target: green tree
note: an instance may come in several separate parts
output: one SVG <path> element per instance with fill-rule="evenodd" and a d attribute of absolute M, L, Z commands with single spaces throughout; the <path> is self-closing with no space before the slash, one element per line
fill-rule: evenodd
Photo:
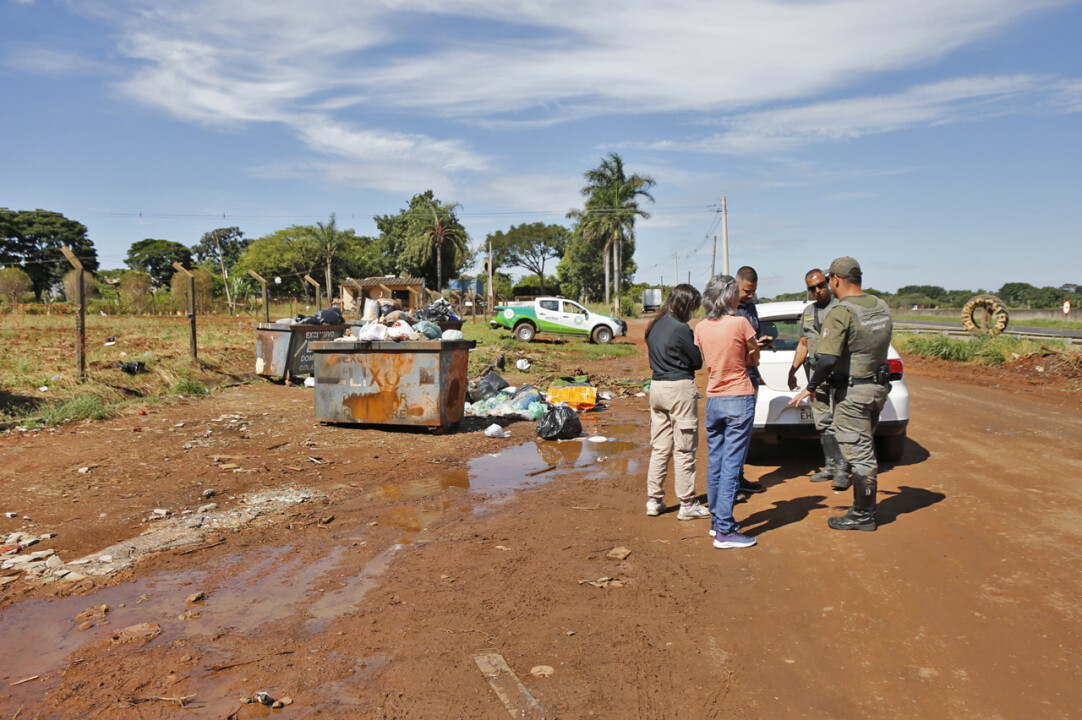
<path fill-rule="evenodd" d="M 343 230 L 338 229 L 334 212 L 332 213 L 328 223 L 317 222 L 315 226 L 308 226 L 308 237 L 318 250 L 324 265 L 326 296 L 329 300 L 333 298 L 332 277 L 332 265 L 336 257 L 346 252 L 348 248 L 358 240 L 353 229 Z"/>
<path fill-rule="evenodd" d="M 168 286 L 175 272 L 172 263 L 176 262 L 188 267 L 192 262 L 191 252 L 189 248 L 180 243 L 168 240 L 148 238 L 134 243 L 129 248 L 125 262 L 129 268 L 145 272 L 149 275 L 156 286 Z"/>
<path fill-rule="evenodd" d="M 504 264 L 524 268 L 537 275 L 540 294 L 545 294 L 545 280 L 544 276 L 546 261 L 551 259 L 562 258 L 571 237 L 570 231 L 563 226 L 538 222 L 513 226 L 506 233 L 498 231 L 489 235 L 486 239 L 491 243 L 494 259 L 498 257 Z"/>
<path fill-rule="evenodd" d="M 208 261 L 223 264 L 231 269 L 238 261 L 246 248 L 251 244 L 252 240 L 245 237 L 239 227 L 228 227 L 215 229 L 204 234 L 199 243 L 191 247 L 192 256 L 195 262 L 201 264 Z"/>
<path fill-rule="evenodd" d="M 205 313 L 213 297 L 214 277 L 209 271 L 202 267 L 198 267 L 191 271 L 194 276 L 195 302 L 197 312 Z M 188 277 L 181 273 L 174 273 L 171 282 L 171 294 L 175 307 L 180 310 L 186 310 L 188 299 Z"/>
<path fill-rule="evenodd" d="M 948 293 L 943 287 L 931 285 L 908 285 L 897 290 L 896 295 L 921 295 L 931 299 L 936 299 L 944 296 Z"/>
<path fill-rule="evenodd" d="M 210 262 L 216 263 L 220 269 L 223 288 L 231 315 L 235 313 L 234 295 L 231 293 L 230 270 L 236 263 L 242 251 L 251 242 L 245 240 L 242 231 L 237 227 L 216 229 L 204 234 L 200 242 L 191 249 L 196 262 L 204 264 Z"/>
<path fill-rule="evenodd" d="M 70 302 L 78 302 L 78 289 L 77 285 L 78 277 L 78 272 L 74 267 L 63 276 L 62 281 L 64 296 Z M 95 294 L 96 290 L 95 278 L 92 274 L 84 270 L 83 272 L 84 280 L 84 296 L 88 300 Z"/>
<path fill-rule="evenodd" d="M 449 277 L 456 277 L 475 257 L 468 247 L 466 231 L 453 212 L 457 204 L 442 204 L 430 189 L 411 198 L 409 207 L 394 215 L 377 216 L 373 219 L 381 233 L 376 242 L 378 272 L 382 274 L 423 277 L 429 286 L 442 284 L 443 266 L 450 268 Z M 442 235 L 437 252 L 436 235 Z"/>
<path fill-rule="evenodd" d="M 13 307 L 22 296 L 32 291 L 33 285 L 31 277 L 21 268 L 13 267 L 0 269 L 0 295 L 8 300 Z"/>
<path fill-rule="evenodd" d="M 120 277 L 119 284 L 121 298 L 125 305 L 139 313 L 145 313 L 149 306 L 153 290 L 153 284 L 150 275 L 140 270 L 128 270 Z"/>
<path fill-rule="evenodd" d="M 93 244 L 87 236 L 87 228 L 80 223 L 67 218 L 59 213 L 45 210 L 23 211 L 12 211 L 0 207 L 0 260 L 5 264 L 22 264 L 26 273 L 31 279 L 35 295 L 39 300 L 52 288 L 59 285 L 64 275 L 71 266 L 61 252 L 61 247 L 68 246 L 80 260 L 86 270 L 93 272 L 98 268 L 97 254 Z"/>
<path fill-rule="evenodd" d="M 410 240 L 408 246 L 409 253 L 419 265 L 423 266 L 430 263 L 434 256 L 436 264 L 436 281 L 435 285 L 437 292 L 442 288 L 444 247 L 449 247 L 456 259 L 469 253 L 467 232 L 456 218 L 455 211 L 460 206 L 456 203 L 448 204 L 429 202 L 412 215 Z"/>
<path fill-rule="evenodd" d="M 326 245 L 316 239 L 320 231 L 318 226 L 292 226 L 255 240 L 246 249 L 235 269 L 235 274 L 253 270 L 267 279 L 280 278 L 282 284 L 274 283 L 282 291 L 290 294 L 307 295 L 312 289 L 302 278 L 315 273 L 317 268 L 326 266 L 327 256 Z M 378 264 L 376 243 L 370 238 L 355 236 L 353 230 L 341 232 L 346 241 L 334 246 L 331 256 L 331 274 L 341 277 L 366 277 L 376 273 Z"/>
<path fill-rule="evenodd" d="M 617 312 L 623 276 L 623 253 L 630 259 L 634 251 L 634 226 L 637 218 L 648 219 L 650 215 L 639 207 L 639 198 L 654 201 L 649 191 L 656 183 L 650 176 L 634 174 L 627 176 L 622 159 L 615 151 L 602 159 L 601 165 L 584 173 L 587 183 L 581 191 L 586 200 L 584 210 L 573 210 L 567 215 L 578 223 L 582 237 L 588 241 L 598 238 L 605 238 L 603 253 L 604 279 L 604 297 L 607 305 L 610 301 L 610 270 L 609 257 L 611 251 L 614 269 L 612 286 L 615 291 Z"/>

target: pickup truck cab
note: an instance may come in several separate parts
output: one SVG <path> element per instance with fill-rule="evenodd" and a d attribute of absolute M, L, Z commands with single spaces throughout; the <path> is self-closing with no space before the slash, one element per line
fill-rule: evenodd
<path fill-rule="evenodd" d="M 494 316 L 490 323 L 492 327 L 504 327 L 512 330 L 517 338 L 524 342 L 530 342 L 537 333 L 546 333 L 587 337 L 594 342 L 601 344 L 609 343 L 615 336 L 626 336 L 627 324 L 620 319 L 591 312 L 578 303 L 560 297 L 540 297 L 531 302 L 511 303 L 495 306 Z"/>

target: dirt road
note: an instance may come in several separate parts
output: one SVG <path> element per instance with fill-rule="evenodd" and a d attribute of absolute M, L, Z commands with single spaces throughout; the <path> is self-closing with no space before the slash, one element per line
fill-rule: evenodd
<path fill-rule="evenodd" d="M 902 462 L 881 472 L 878 533 L 836 533 L 825 525 L 850 499 L 803 477 L 818 460 L 812 444 L 772 446 L 757 452 L 748 473 L 769 488 L 737 508 L 737 519 L 760 543 L 752 550 L 713 550 L 704 523 L 645 517 L 643 475 L 648 452 L 646 398 L 625 398 L 583 418 L 586 432 L 616 441 L 534 442 L 532 423 L 513 423 L 509 439 L 486 439 L 477 421 L 450 435 L 321 427 L 312 422 L 310 391 L 267 385 L 237 388 L 204 400 L 168 405 L 105 422 L 0 438 L 1 511 L 0 532 L 57 533 L 27 550 L 54 549 L 72 573 L 49 585 L 19 579 L 0 587 L 0 716 L 28 718 L 126 718 L 191 717 L 504 718 L 509 715 L 474 663 L 475 655 L 498 652 L 550 717 L 571 718 L 1074 718 L 1082 704 L 1082 509 L 1082 418 L 1078 393 L 1036 383 L 1014 387 L 1009 373 L 911 361 L 906 375 L 912 397 L 911 442 Z M 645 376 L 645 359 L 625 358 L 587 369 L 613 376 Z M 293 701 L 280 711 L 238 701 L 261 690 Z M 632 551 L 622 562 L 605 557 L 617 545 Z M 547 677 L 530 674 L 541 664 L 555 670 Z"/>

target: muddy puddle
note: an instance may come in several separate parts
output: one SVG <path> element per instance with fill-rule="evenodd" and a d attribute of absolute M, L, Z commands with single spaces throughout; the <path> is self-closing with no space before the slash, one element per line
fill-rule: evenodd
<path fill-rule="evenodd" d="M 0 618 L 4 649 L 0 656 L 0 676 L 7 685 L 38 674 L 43 680 L 9 688 L 9 700 L 25 700 L 29 706 L 55 681 L 56 670 L 78 659 L 80 650 L 91 643 L 107 642 L 121 629 L 141 623 L 157 623 L 162 634 L 151 642 L 159 645 L 186 639 L 195 644 L 213 647 L 212 638 L 222 632 L 249 634 L 267 630 L 266 626 L 297 615 L 306 634 L 320 633 L 334 620 L 357 609 L 403 546 L 438 538 L 438 522 L 465 513 L 483 513 L 511 498 L 514 492 L 551 482 L 570 470 L 601 475 L 635 473 L 638 461 L 628 456 L 642 444 L 625 439 L 634 428 L 586 426 L 588 435 L 607 433 L 605 442 L 591 441 L 588 437 L 560 442 L 530 440 L 470 460 L 463 469 L 435 472 L 420 479 L 379 485 L 376 497 L 397 502 L 379 516 L 378 525 L 394 527 L 399 535 L 395 542 L 372 557 L 370 547 L 362 552 L 367 561 L 359 561 L 364 538 L 341 538 L 314 562 L 292 546 L 265 547 L 256 552 L 210 559 L 197 571 L 157 573 L 89 595 L 50 600 L 28 600 L 4 610 Z M 109 609 L 104 615 L 88 619 L 94 626 L 85 627 L 84 611 L 105 604 Z M 200 590 L 208 595 L 204 601 L 189 605 L 187 598 Z M 440 492 L 453 486 L 464 491 L 457 498 Z"/>

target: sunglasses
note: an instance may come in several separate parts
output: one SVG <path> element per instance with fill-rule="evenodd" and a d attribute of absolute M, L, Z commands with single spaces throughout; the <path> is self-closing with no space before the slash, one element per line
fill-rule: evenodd
<path fill-rule="evenodd" d="M 806 287 L 809 292 L 813 292 L 820 289 L 826 289 L 829 284 L 829 280 L 825 280 L 817 284 Z"/>

